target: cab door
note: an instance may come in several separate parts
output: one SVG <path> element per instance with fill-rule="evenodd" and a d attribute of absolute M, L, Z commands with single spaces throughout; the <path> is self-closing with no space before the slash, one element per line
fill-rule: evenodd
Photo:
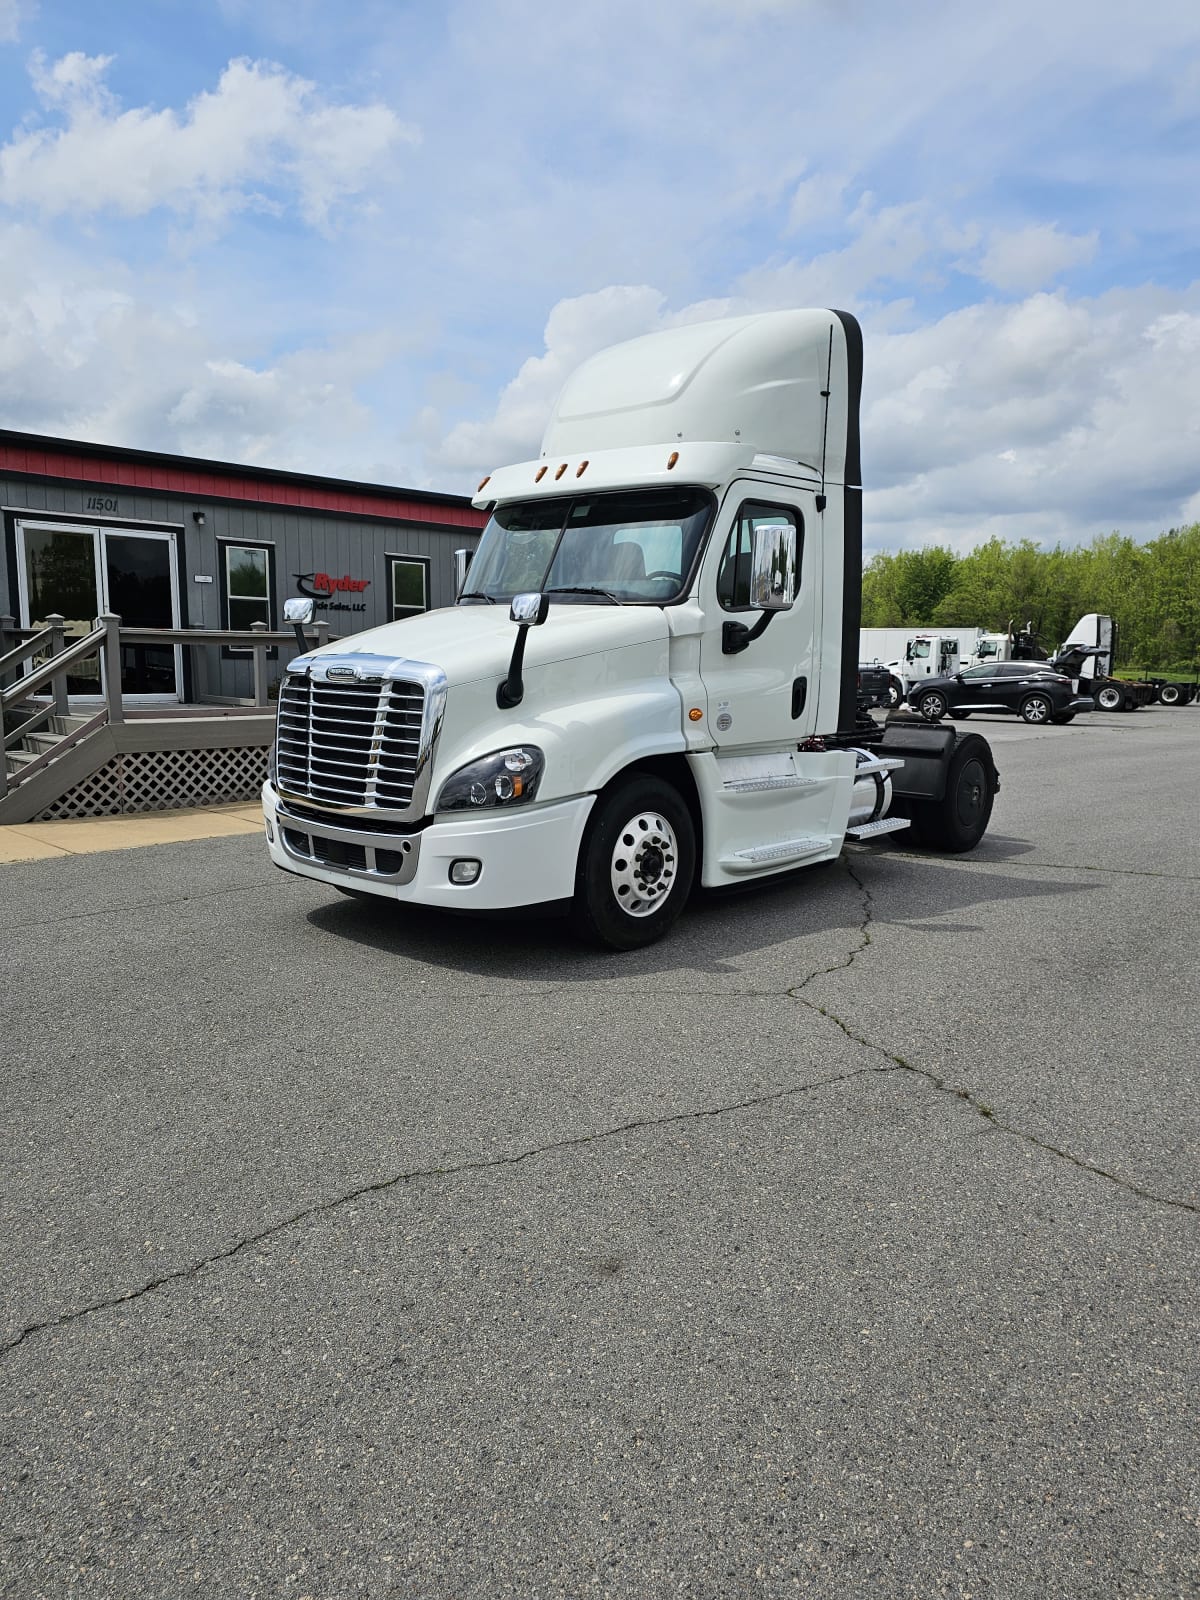
<path fill-rule="evenodd" d="M 706 554 L 699 591 L 704 613 L 700 667 L 708 702 L 708 726 L 719 753 L 791 747 L 815 730 L 817 711 L 816 649 L 820 631 L 821 547 L 815 531 L 819 526 L 813 493 L 760 483 L 735 482 L 727 495 Z M 797 583 L 795 602 L 790 609 L 766 614 L 750 608 L 751 551 L 755 526 L 788 523 L 796 531 Z M 731 651 L 729 632 L 757 626 L 765 614 L 771 618 L 761 634 L 740 651 Z M 806 525 L 814 530 L 814 536 L 806 539 Z"/>

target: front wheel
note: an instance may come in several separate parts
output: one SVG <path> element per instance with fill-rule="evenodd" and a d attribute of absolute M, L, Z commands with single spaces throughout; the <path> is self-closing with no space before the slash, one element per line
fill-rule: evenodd
<path fill-rule="evenodd" d="M 946 697 L 938 691 L 932 691 L 918 698 L 914 708 L 923 719 L 930 722 L 938 721 L 947 713 L 948 705 Z"/>
<path fill-rule="evenodd" d="M 892 676 L 889 681 L 886 693 L 886 701 L 888 709 L 893 709 L 899 705 L 904 698 L 904 685 L 897 679 Z"/>
<path fill-rule="evenodd" d="M 695 832 L 690 812 L 679 793 L 667 783 L 647 776 L 625 782 L 598 801 L 580 852 L 572 917 L 578 932 L 592 942 L 619 950 L 638 949 L 662 937 L 677 919 L 690 892 L 695 864 Z"/>
<path fill-rule="evenodd" d="M 1053 708 L 1052 703 L 1045 695 L 1035 694 L 1026 697 L 1020 707 L 1020 715 L 1027 724 L 1041 725 L 1047 723 L 1053 715 Z"/>

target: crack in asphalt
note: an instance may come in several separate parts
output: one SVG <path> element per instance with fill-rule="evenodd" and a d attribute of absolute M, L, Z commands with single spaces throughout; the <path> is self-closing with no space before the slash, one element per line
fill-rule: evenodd
<path fill-rule="evenodd" d="M 210 1267 L 232 1259 L 300 1223 L 331 1212 L 370 1195 L 382 1194 L 408 1183 L 517 1166 L 538 1157 L 601 1143 L 622 1135 L 755 1109 L 865 1076 L 903 1072 L 926 1081 L 934 1090 L 968 1107 L 993 1131 L 1003 1133 L 1106 1181 L 1129 1194 L 1166 1207 L 1196 1214 L 1200 1206 L 1146 1189 L 996 1116 L 995 1111 L 963 1086 L 951 1084 L 940 1074 L 912 1063 L 850 1027 L 837 1013 L 804 995 L 803 991 L 819 978 L 849 969 L 872 945 L 873 895 L 845 854 L 840 861 L 863 899 L 857 942 L 841 959 L 810 972 L 800 983 L 770 994 L 790 997 L 834 1025 L 851 1041 L 883 1058 L 886 1065 L 862 1067 L 810 1083 L 793 1085 L 733 1102 L 632 1121 L 503 1156 L 394 1174 L 302 1209 L 223 1250 L 155 1278 L 134 1289 L 30 1325 L 0 1347 L 0 1357 L 10 1354 L 34 1334 L 68 1326 L 95 1313 L 126 1305 L 171 1284 L 196 1277 Z M 765 991 L 732 991 L 738 997 Z"/>
<path fill-rule="evenodd" d="M 874 912 L 873 896 L 850 862 L 842 857 L 849 876 L 863 896 L 863 919 L 859 927 L 860 943 L 842 960 L 812 973 L 788 992 L 793 998 L 836 1025 L 848 1039 L 882 1056 L 891 1065 L 879 1071 L 903 1071 L 926 1081 L 936 1092 L 950 1096 L 969 1107 L 995 1131 L 1009 1135 L 1107 1181 L 1130 1194 L 1163 1206 L 1195 1214 L 1200 1213 L 1200 1205 L 1166 1196 L 1145 1188 L 1075 1154 L 997 1117 L 993 1108 L 963 1086 L 952 1084 L 931 1069 L 918 1066 L 854 1030 L 832 1010 L 804 996 L 802 991 L 817 978 L 846 969 L 872 944 L 871 928 Z"/>
<path fill-rule="evenodd" d="M 356 1187 L 351 1191 L 308 1206 L 233 1244 L 185 1267 L 162 1274 L 136 1288 L 30 1325 L 0 1347 L 0 1356 L 7 1355 L 34 1334 L 64 1327 L 92 1314 L 134 1302 L 159 1288 L 195 1277 L 209 1267 L 233 1259 L 245 1251 L 276 1236 L 299 1223 L 333 1211 L 368 1196 L 385 1193 L 404 1184 L 518 1166 L 537 1157 L 605 1142 L 621 1135 L 750 1110 L 886 1070 L 873 1065 L 803 1084 L 795 1084 L 729 1103 L 636 1120 L 523 1150 L 513 1154 L 443 1166 L 414 1169 Z"/>
<path fill-rule="evenodd" d="M 203 900 L 260 890 L 273 882 L 270 878 L 255 881 L 156 899 L 147 902 L 129 903 L 113 906 L 92 907 L 86 910 L 37 919 L 5 923 L 8 929 L 35 929 L 64 922 L 96 918 L 109 918 L 132 911 L 153 910 Z"/>

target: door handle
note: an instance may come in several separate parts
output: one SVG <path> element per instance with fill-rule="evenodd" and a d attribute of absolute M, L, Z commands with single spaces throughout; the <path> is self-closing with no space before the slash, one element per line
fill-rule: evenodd
<path fill-rule="evenodd" d="M 793 720 L 798 719 L 803 712 L 805 706 L 807 693 L 807 680 L 805 676 L 794 678 L 792 687 L 791 716 Z"/>

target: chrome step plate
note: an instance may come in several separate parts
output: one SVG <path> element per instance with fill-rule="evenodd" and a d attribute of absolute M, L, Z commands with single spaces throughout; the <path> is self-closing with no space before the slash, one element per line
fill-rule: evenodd
<path fill-rule="evenodd" d="M 897 832 L 910 827 L 910 819 L 901 817 L 885 817 L 875 821 L 846 828 L 845 839 L 852 841 L 859 842 L 890 833 Z"/>

